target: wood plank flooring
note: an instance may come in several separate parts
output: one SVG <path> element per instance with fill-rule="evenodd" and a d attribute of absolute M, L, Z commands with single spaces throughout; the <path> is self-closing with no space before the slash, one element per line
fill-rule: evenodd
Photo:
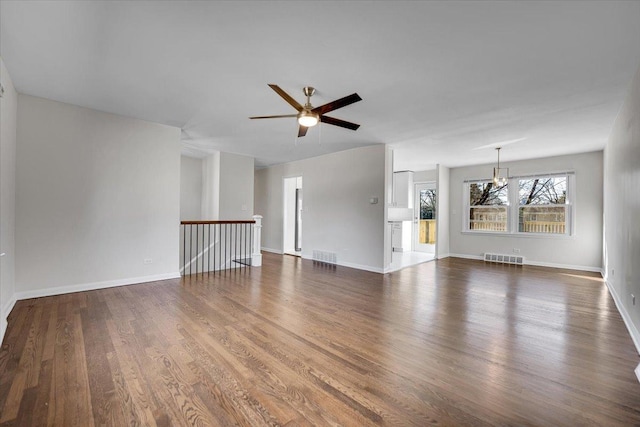
<path fill-rule="evenodd" d="M 543 426 L 640 425 L 640 386 L 633 371 L 640 359 L 601 278 L 597 274 L 526 266 L 520 267 L 451 258 L 419 265 L 386 276 L 265 253 L 262 267 L 238 271 L 21 301 L 14 308 L 0 353 L 0 426 L 19 425 L 92 426 L 96 425 L 191 426 L 318 426 L 535 425 Z"/>

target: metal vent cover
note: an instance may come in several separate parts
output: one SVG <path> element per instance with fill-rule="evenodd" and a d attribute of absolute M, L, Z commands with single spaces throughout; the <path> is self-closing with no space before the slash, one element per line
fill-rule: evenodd
<path fill-rule="evenodd" d="M 522 256 L 510 255 L 506 254 L 484 253 L 484 261 L 487 262 L 501 263 L 505 264 L 524 265 L 524 257 Z"/>
<path fill-rule="evenodd" d="M 331 264 L 337 264 L 337 254 L 333 252 L 323 251 L 317 250 L 313 250 L 312 255 L 312 259 L 315 261 Z"/>

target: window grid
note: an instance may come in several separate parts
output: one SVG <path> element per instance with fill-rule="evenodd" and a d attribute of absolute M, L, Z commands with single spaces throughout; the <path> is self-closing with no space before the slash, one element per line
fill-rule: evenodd
<path fill-rule="evenodd" d="M 573 183 L 572 174 L 556 174 L 552 175 L 538 175 L 523 177 L 512 177 L 506 186 L 501 188 L 486 188 L 493 185 L 490 180 L 465 181 L 466 213 L 464 231 L 497 234 L 536 235 L 553 237 L 572 235 L 572 210 L 569 201 L 573 191 L 572 187 Z M 487 197 L 487 191 L 494 194 Z M 502 190 L 505 194 L 498 194 Z"/>

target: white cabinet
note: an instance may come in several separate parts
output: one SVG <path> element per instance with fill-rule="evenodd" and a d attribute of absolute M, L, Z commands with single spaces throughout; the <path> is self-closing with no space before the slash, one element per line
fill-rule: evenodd
<path fill-rule="evenodd" d="M 392 245 L 393 251 L 398 252 L 411 251 L 411 243 L 412 221 L 398 221 L 396 222 L 392 222 Z"/>
<path fill-rule="evenodd" d="M 393 207 L 400 208 L 413 208 L 413 171 L 400 171 L 398 172 L 394 172 L 393 187 Z"/>
<path fill-rule="evenodd" d="M 402 222 L 393 222 L 392 225 L 392 246 L 394 251 L 402 251 Z"/>
<path fill-rule="evenodd" d="M 398 252 L 411 251 L 411 244 L 414 196 L 413 181 L 413 171 L 400 171 L 393 173 L 392 194 L 391 202 L 388 208 L 388 219 L 391 224 L 392 234 L 391 238 L 392 250 Z"/>

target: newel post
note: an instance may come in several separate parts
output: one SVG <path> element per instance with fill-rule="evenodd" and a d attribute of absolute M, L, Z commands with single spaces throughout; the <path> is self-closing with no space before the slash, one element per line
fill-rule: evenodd
<path fill-rule="evenodd" d="M 253 236 L 251 262 L 251 266 L 261 266 L 262 262 L 261 247 L 261 238 L 262 220 L 263 216 L 259 215 L 254 215 L 252 220 L 255 220 Z"/>

